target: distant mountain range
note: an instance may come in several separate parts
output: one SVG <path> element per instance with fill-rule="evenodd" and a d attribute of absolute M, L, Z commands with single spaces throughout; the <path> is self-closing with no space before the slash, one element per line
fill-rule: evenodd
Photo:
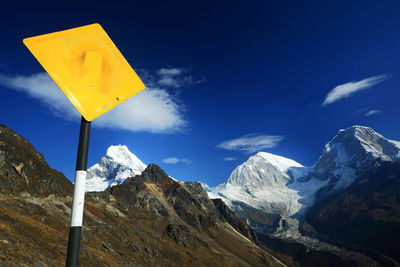
<path fill-rule="evenodd" d="M 326 144 L 320 157 L 314 165 L 306 167 L 291 159 L 264 152 L 257 153 L 235 169 L 226 182 L 215 187 L 202 184 L 211 199 L 220 199 L 241 218 L 260 233 L 270 237 L 298 243 L 310 248 L 331 252 L 342 257 L 359 257 L 347 249 L 352 243 L 381 252 L 368 252 L 380 261 L 388 255 L 390 265 L 393 259 L 400 260 L 395 254 L 399 251 L 388 246 L 372 246 L 368 243 L 374 234 L 364 235 L 371 237 L 367 242 L 358 235 L 359 239 L 353 236 L 347 239 L 339 234 L 344 228 L 348 232 L 356 229 L 361 223 L 352 223 L 354 218 L 351 214 L 366 216 L 373 222 L 367 225 L 378 230 L 381 220 L 377 214 L 385 214 L 385 226 L 390 225 L 390 230 L 399 232 L 398 217 L 399 199 L 395 200 L 389 198 L 400 192 L 397 179 L 386 179 L 385 173 L 391 169 L 390 177 L 397 177 L 396 164 L 400 164 L 400 142 L 387 139 L 369 127 L 354 126 L 340 131 L 336 136 Z M 87 186 L 89 191 L 98 191 L 97 180 L 102 179 L 102 186 L 107 187 L 122 183 L 126 177 L 136 175 L 145 165 L 123 146 L 109 147 L 109 151 L 118 151 L 118 157 L 108 151 L 99 164 L 92 166 Z M 384 208 L 385 212 L 374 210 L 372 204 L 363 204 L 363 209 L 353 212 L 351 204 L 353 199 L 364 200 L 368 203 L 375 203 L 368 194 L 378 193 L 377 188 L 382 189 L 378 203 L 392 203 Z M 329 224 L 337 218 L 341 217 L 340 224 Z M 365 177 L 374 177 L 378 175 L 385 177 L 379 180 Z M 389 182 L 391 186 L 392 193 L 387 193 Z M 99 169 L 108 175 L 99 175 Z M 348 205 L 347 209 L 343 210 L 344 203 Z M 357 247 L 356 254 L 363 250 Z M 343 218 L 345 211 L 350 213 Z M 371 209 L 375 215 L 370 217 Z M 369 259 L 361 259 L 365 263 Z M 358 192 L 364 192 L 361 197 Z M 366 226 L 365 231 L 371 230 Z M 117 162 L 112 160 L 118 158 Z M 391 212 L 392 216 L 387 215 Z"/>
<path fill-rule="evenodd" d="M 292 218 L 302 217 L 309 207 L 313 206 L 317 195 L 321 199 L 342 191 L 350 186 L 354 181 L 372 168 L 376 162 L 393 162 L 400 159 L 400 142 L 387 139 L 370 128 L 361 126 L 355 126 L 340 131 L 331 141 L 327 143 L 318 161 L 311 167 L 305 167 L 293 160 L 263 152 L 258 153 L 236 168 L 232 173 L 227 182 L 215 187 L 205 187 L 211 198 L 222 198 L 230 208 L 242 217 L 247 213 L 246 206 L 264 211 L 270 218 L 283 219 L 291 231 L 282 232 L 278 221 L 270 221 L 263 223 L 264 218 L 247 218 L 252 226 L 259 230 L 269 233 L 275 233 L 280 236 L 285 233 L 289 238 L 291 234 L 296 234 L 298 226 L 297 220 L 293 221 Z"/>

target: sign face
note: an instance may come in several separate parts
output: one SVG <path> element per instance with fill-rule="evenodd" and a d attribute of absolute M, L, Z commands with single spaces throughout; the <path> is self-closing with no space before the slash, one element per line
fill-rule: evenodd
<path fill-rule="evenodd" d="M 33 37 L 24 39 L 23 42 L 56 83 L 86 120 L 91 121 L 144 89 L 145 86 L 104 30 L 98 23 L 90 25 Z"/>

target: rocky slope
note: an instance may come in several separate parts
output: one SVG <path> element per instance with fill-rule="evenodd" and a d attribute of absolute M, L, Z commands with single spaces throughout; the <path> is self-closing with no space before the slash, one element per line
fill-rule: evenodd
<path fill-rule="evenodd" d="M 124 183 L 114 186 L 103 192 L 86 193 L 80 262 L 82 266 L 258 266 L 285 266 L 285 262 L 291 265 L 295 264 L 290 258 L 282 256 L 266 248 L 259 248 L 255 233 L 220 201 L 211 201 L 199 183 L 180 183 L 168 177 L 158 166 L 150 164 L 141 175 L 126 179 Z M 71 203 L 72 185 L 62 174 L 50 168 L 42 156 L 24 139 L 7 127 L 0 125 L 0 265 L 5 266 L 64 266 Z"/>
<path fill-rule="evenodd" d="M 325 197 L 314 205 L 306 215 L 307 222 L 311 224 L 316 232 L 324 235 L 325 239 L 349 247 L 356 245 L 360 248 L 369 249 L 368 253 L 375 254 L 379 251 L 400 262 L 400 250 L 398 244 L 400 237 L 400 161 L 390 162 L 376 163 L 371 170 L 367 172 L 360 177 L 345 190 L 329 197 Z"/>
<path fill-rule="evenodd" d="M 0 125 L 0 193 L 8 192 L 17 195 L 23 192 L 28 192 L 34 196 L 45 197 L 52 193 L 57 194 L 64 197 L 72 194 L 73 187 L 70 181 L 61 173 L 53 169 L 46 163 L 42 154 L 35 150 L 33 146 L 26 140 L 7 127 Z M 40 181 L 36 177 L 41 177 Z"/>

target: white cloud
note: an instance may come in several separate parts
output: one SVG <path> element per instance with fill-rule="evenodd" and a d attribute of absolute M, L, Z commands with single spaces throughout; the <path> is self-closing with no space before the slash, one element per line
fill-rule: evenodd
<path fill-rule="evenodd" d="M 171 157 L 169 158 L 163 159 L 162 162 L 167 164 L 171 164 L 184 163 L 188 164 L 192 163 L 192 161 L 188 159 L 182 158 Z"/>
<path fill-rule="evenodd" d="M 222 142 L 215 147 L 228 150 L 244 151 L 246 153 L 253 153 L 265 149 L 274 147 L 278 145 L 280 141 L 284 140 L 284 136 L 260 135 L 254 134 L 250 134 L 242 137 Z"/>
<path fill-rule="evenodd" d="M 166 90 L 150 83 L 146 89 L 94 120 L 93 126 L 106 128 L 121 129 L 132 131 L 146 131 L 158 133 L 180 131 L 187 124 L 182 114 L 183 106 L 178 103 L 177 99 Z M 80 115 L 64 94 L 46 73 L 40 73 L 29 76 L 17 76 L 13 77 L 0 74 L 0 84 L 14 90 L 22 92 L 27 94 L 31 97 L 38 100 L 48 108 L 55 115 L 64 119 L 79 121 Z"/>
<path fill-rule="evenodd" d="M 187 75 L 188 71 L 187 69 L 181 68 L 161 68 L 161 69 L 157 71 L 158 77 L 159 77 L 158 82 L 159 85 L 169 87 L 179 88 L 185 86 L 197 84 L 201 83 L 205 80 L 203 77 L 199 78 L 195 78 L 191 75 Z"/>
<path fill-rule="evenodd" d="M 0 84 L 5 86 L 11 89 L 28 94 L 29 96 L 38 100 L 45 106 L 49 108 L 54 114 L 60 117 L 71 120 L 75 119 L 79 119 L 80 116 L 79 113 L 68 99 L 52 80 L 49 75 L 45 73 L 41 73 L 28 76 L 18 76 L 12 77 L 4 75 L 0 73 Z"/>
<path fill-rule="evenodd" d="M 225 161 L 234 161 L 237 159 L 234 157 L 226 157 L 222 160 Z"/>
<path fill-rule="evenodd" d="M 384 81 L 391 77 L 388 75 L 384 74 L 382 75 L 378 75 L 368 78 L 364 79 L 360 81 L 355 81 L 336 86 L 334 89 L 329 92 L 324 101 L 321 106 L 324 106 L 330 104 L 339 100 L 343 98 L 346 98 L 352 95 L 357 92 L 367 89 L 373 86 L 374 85 Z"/>
<path fill-rule="evenodd" d="M 368 112 L 364 115 L 369 116 L 383 112 L 380 110 L 375 109 L 373 110 L 368 111 Z"/>

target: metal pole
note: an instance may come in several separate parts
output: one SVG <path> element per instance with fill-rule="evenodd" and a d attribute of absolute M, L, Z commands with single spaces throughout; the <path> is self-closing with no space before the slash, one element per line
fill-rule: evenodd
<path fill-rule="evenodd" d="M 74 267 L 78 266 L 79 259 L 80 241 L 82 225 L 82 221 L 84 206 L 85 185 L 86 181 L 86 176 L 88 153 L 90 130 L 91 122 L 86 120 L 82 115 L 81 123 L 77 158 L 75 179 L 73 200 L 71 212 L 71 219 L 68 243 L 67 257 L 66 262 L 66 267 Z"/>

